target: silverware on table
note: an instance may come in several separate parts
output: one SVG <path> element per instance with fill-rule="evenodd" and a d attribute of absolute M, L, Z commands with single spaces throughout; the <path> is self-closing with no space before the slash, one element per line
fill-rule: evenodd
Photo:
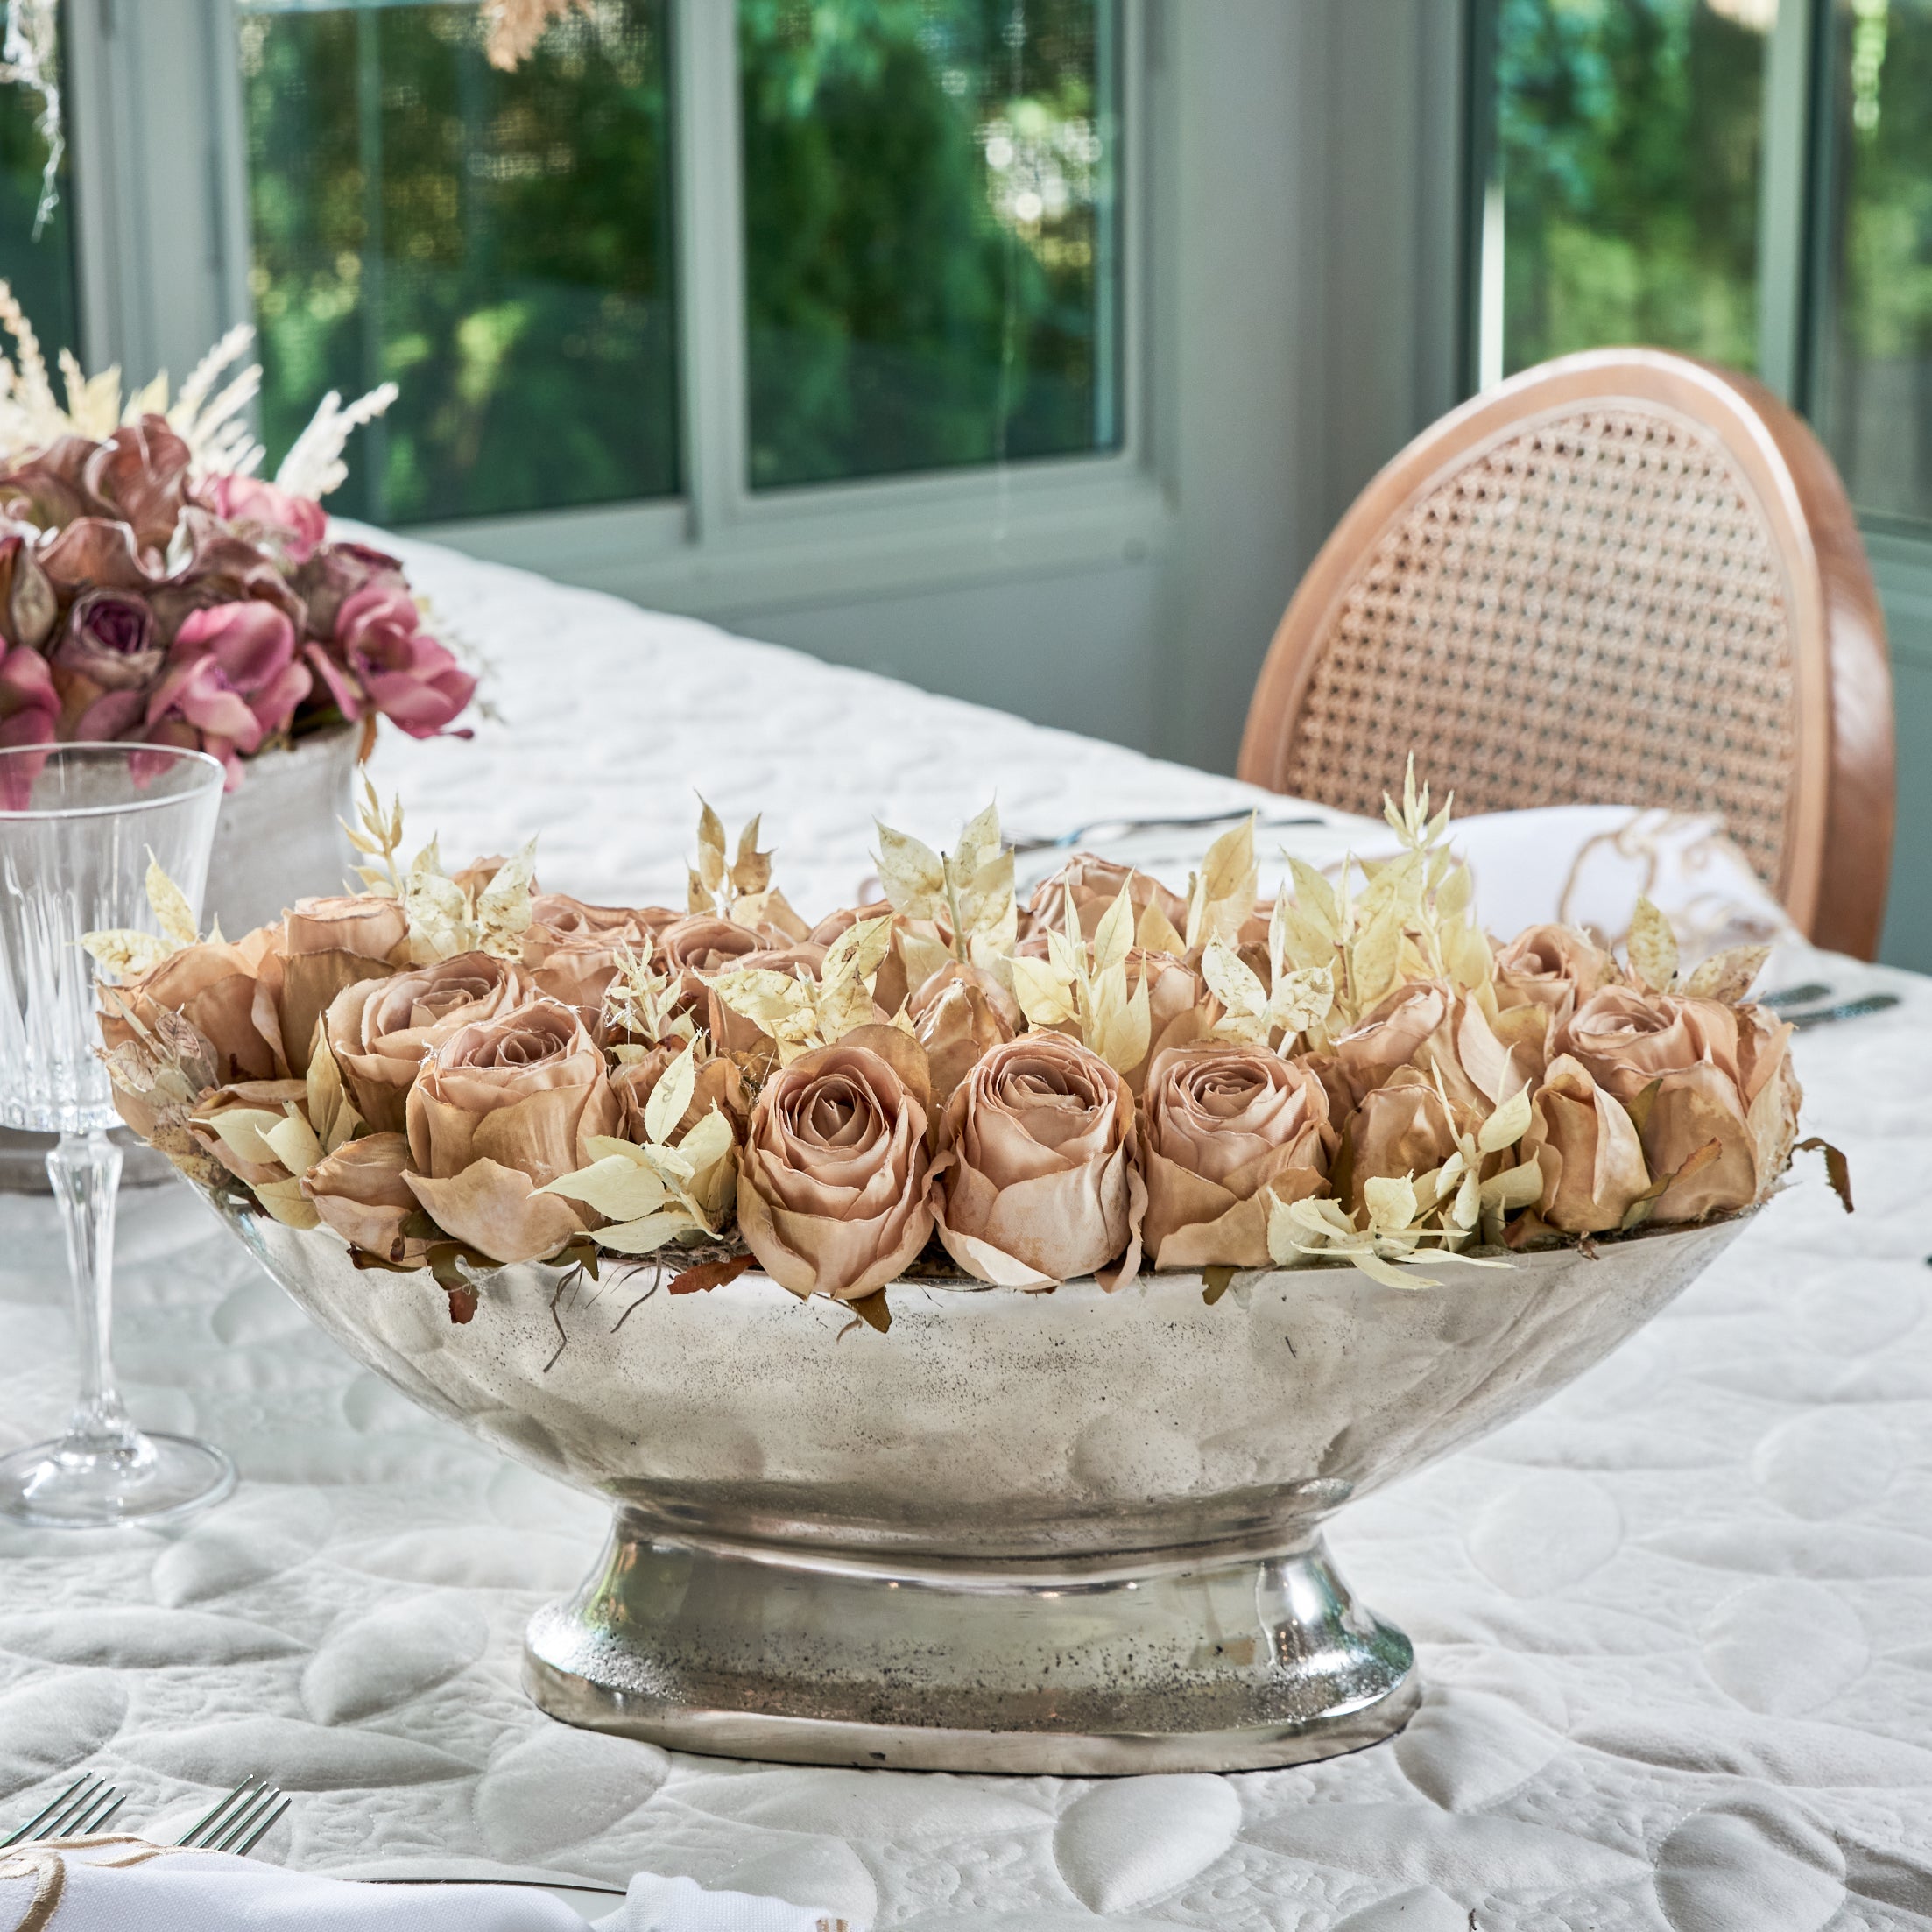
<path fill-rule="evenodd" d="M 273 1783 L 257 1776 L 245 1779 L 175 1842 L 178 1847 L 212 1850 L 244 1857 L 288 1809 L 290 1802 Z"/>
<path fill-rule="evenodd" d="M 123 1804 L 125 1795 L 96 1776 L 83 1774 L 18 1830 L 0 1841 L 0 1850 L 22 1843 L 84 1836 L 99 1832 Z"/>
<path fill-rule="evenodd" d="M 1823 983 L 1811 982 L 1772 991 L 1758 996 L 1756 1003 L 1774 1010 L 1797 1005 L 1803 1005 L 1831 998 L 1832 987 Z"/>
<path fill-rule="evenodd" d="M 1900 1004 L 1900 995 L 1886 992 L 1876 992 L 1863 997 L 1844 1000 L 1830 1006 L 1799 1012 L 1784 1012 L 1783 1015 L 1795 1028 L 1802 1029 L 1872 1015 L 1894 1008 Z"/>
<path fill-rule="evenodd" d="M 1118 838 L 1146 830 L 1187 829 L 1235 823 L 1248 814 L 1239 809 L 1195 816 L 1168 816 L 1139 819 L 1113 818 L 1092 821 L 1061 834 L 1014 836 L 1010 843 L 1018 855 L 1055 850 L 1072 850 L 1086 841 L 1098 837 Z M 1292 817 L 1257 819 L 1257 830 L 1329 826 L 1329 821 L 1316 815 L 1304 814 Z"/>

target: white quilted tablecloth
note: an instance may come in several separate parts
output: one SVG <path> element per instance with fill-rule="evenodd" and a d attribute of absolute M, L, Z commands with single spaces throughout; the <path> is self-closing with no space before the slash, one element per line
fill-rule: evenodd
<path fill-rule="evenodd" d="M 619 1887 L 641 1867 L 923 1932 L 1245 1932 L 1814 1931 L 1932 1925 L 1932 983 L 1815 956 L 1802 965 L 1844 990 L 1892 984 L 1902 1006 L 1800 1040 L 1812 1126 L 1850 1150 L 1860 1210 L 1850 1222 L 1809 1173 L 1666 1315 L 1557 1400 L 1483 1444 L 1344 1514 L 1331 1541 L 1350 1578 L 1419 1640 L 1429 1688 L 1424 1710 L 1392 1745 L 1301 1771 L 1086 1782 L 764 1767 L 685 1757 L 559 1727 L 534 1713 L 516 1685 L 519 1627 L 539 1600 L 577 1582 L 600 1535 L 601 1511 L 417 1410 L 313 1329 L 180 1187 L 123 1198 L 119 1363 L 138 1417 L 224 1442 L 245 1477 L 236 1500 L 173 1535 L 0 1532 L 0 1818 L 25 1811 L 83 1762 L 130 1790 L 129 1820 L 185 1814 L 257 1769 L 299 1795 L 263 1852 L 307 1868 L 398 1875 L 539 1877 Z M 865 870 L 871 814 L 941 838 L 996 785 L 1010 827 L 1046 832 L 1114 812 L 1220 808 L 1240 787 L 427 551 L 412 559 L 441 607 L 497 661 L 504 723 L 473 744 L 387 745 L 381 772 L 455 856 L 541 832 L 546 880 L 594 899 L 676 891 L 699 786 L 731 821 L 762 806 L 788 892 L 808 910 L 849 896 Z M 46 1202 L 0 1197 L 0 1449 L 44 1435 L 61 1421 L 73 1386 L 60 1252 Z"/>

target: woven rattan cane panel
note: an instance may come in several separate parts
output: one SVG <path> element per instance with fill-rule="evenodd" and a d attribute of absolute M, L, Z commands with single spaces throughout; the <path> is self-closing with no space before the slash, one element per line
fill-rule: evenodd
<path fill-rule="evenodd" d="M 1592 408 L 1545 421 L 1489 448 L 1406 511 L 1368 554 L 1322 647 L 1295 723 L 1283 789 L 1357 811 L 1376 813 L 1413 747 L 1419 774 L 1454 792 L 1463 814 L 1580 800 L 1718 812 L 1765 878 L 1780 884 L 1796 750 L 1793 630 L 1782 574 L 1766 520 L 1717 438 L 1681 417 L 1629 406 Z"/>

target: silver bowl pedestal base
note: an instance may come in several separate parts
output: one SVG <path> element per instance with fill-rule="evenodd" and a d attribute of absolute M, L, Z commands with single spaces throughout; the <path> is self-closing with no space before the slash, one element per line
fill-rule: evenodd
<path fill-rule="evenodd" d="M 1362 1748 L 1400 1729 L 1421 1695 L 1411 1642 L 1354 1600 L 1316 1537 L 1290 1552 L 1195 1554 L 1063 1565 L 846 1562 L 795 1552 L 664 1541 L 620 1512 L 598 1568 L 575 1597 L 538 1612 L 525 1639 L 525 1683 L 537 1703 L 558 1719 L 688 1752 L 786 1762 L 961 1772 L 1079 1775 L 1255 1769 L 1306 1762 Z"/>

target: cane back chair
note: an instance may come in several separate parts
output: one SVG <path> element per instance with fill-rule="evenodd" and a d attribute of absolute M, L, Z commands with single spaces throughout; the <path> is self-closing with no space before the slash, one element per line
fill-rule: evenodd
<path fill-rule="evenodd" d="M 1892 697 L 1882 616 L 1849 502 L 1829 457 L 1796 415 L 1755 381 L 1672 353 L 1618 349 L 1575 355 L 1534 368 L 1456 410 L 1415 440 L 1365 489 L 1314 561 L 1277 631 L 1251 705 L 1238 769 L 1245 779 L 1341 807 L 1374 814 L 1414 751 L 1418 772 L 1468 813 L 1575 801 L 1716 813 L 1802 929 L 1823 945 L 1871 957 L 1882 922 L 1893 823 Z"/>

